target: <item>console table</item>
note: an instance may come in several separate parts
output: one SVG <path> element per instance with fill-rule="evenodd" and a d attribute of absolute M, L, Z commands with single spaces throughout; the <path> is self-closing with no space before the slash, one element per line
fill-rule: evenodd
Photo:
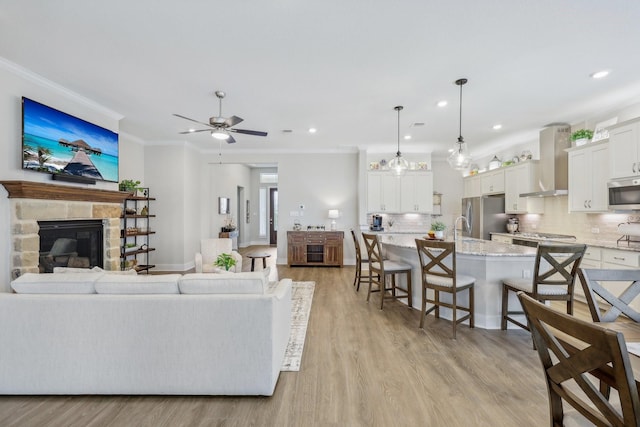
<path fill-rule="evenodd" d="M 288 262 L 289 266 L 333 266 L 342 267 L 343 263 L 343 246 L 344 232 L 340 231 L 287 231 L 288 249 Z"/>

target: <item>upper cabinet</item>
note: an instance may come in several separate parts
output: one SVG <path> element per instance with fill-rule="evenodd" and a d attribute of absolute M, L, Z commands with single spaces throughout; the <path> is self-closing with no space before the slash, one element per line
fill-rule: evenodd
<path fill-rule="evenodd" d="M 367 206 L 369 212 L 380 212 L 399 213 L 403 212 L 424 213 L 430 213 L 433 208 L 433 174 L 429 171 L 409 171 L 403 176 L 397 177 L 386 171 L 367 173 Z"/>
<path fill-rule="evenodd" d="M 608 202 L 607 181 L 609 177 L 609 159 L 610 147 L 607 142 L 590 144 L 570 150 L 568 156 L 569 180 L 568 184 L 569 212 L 603 212 L 608 210 Z"/>
<path fill-rule="evenodd" d="M 463 182 L 464 184 L 463 197 L 478 197 L 482 195 L 481 181 L 482 177 L 479 175 L 469 176 L 464 178 Z"/>
<path fill-rule="evenodd" d="M 629 177 L 640 175 L 640 119 L 634 119 L 636 120 L 624 122 L 613 127 L 609 130 L 609 178 L 613 179 Z"/>
<path fill-rule="evenodd" d="M 433 176 L 432 172 L 416 172 L 412 173 L 408 173 L 400 179 L 401 183 L 400 194 L 400 202 L 402 212 L 409 212 L 428 213 L 433 211 Z"/>
<path fill-rule="evenodd" d="M 481 188 L 482 194 L 500 194 L 505 192 L 505 173 L 503 169 L 499 169 L 488 172 L 481 174 Z"/>
<path fill-rule="evenodd" d="M 537 160 L 524 163 L 509 167 L 504 170 L 505 202 L 505 213 L 514 214 L 537 213 L 544 213 L 544 199 L 536 197 L 532 198 L 520 197 L 520 194 L 534 192 L 536 189 L 536 185 L 539 179 L 539 166 Z"/>

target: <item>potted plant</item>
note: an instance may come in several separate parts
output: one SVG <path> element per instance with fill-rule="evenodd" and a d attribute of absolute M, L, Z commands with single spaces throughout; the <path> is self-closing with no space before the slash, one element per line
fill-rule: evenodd
<path fill-rule="evenodd" d="M 229 271 L 230 268 L 236 265 L 236 262 L 234 258 L 229 254 L 225 253 L 221 253 L 217 258 L 214 264 L 218 267 L 224 268 L 226 270 L 224 271 Z"/>
<path fill-rule="evenodd" d="M 435 221 L 431 223 L 431 228 L 434 232 L 435 238 L 439 239 L 443 239 L 444 237 L 444 230 L 446 229 L 446 225 L 443 222 L 439 221 Z"/>
<path fill-rule="evenodd" d="M 128 179 L 124 179 L 126 180 L 122 180 L 119 184 L 119 190 L 121 191 L 125 191 L 133 193 L 134 193 L 140 188 L 138 187 L 141 183 L 141 182 L 137 180 L 136 181 Z"/>
<path fill-rule="evenodd" d="M 593 135 L 593 131 L 586 129 L 581 129 L 576 131 L 571 134 L 571 140 L 575 142 L 575 146 L 579 146 L 583 145 L 587 143 L 592 139 Z"/>

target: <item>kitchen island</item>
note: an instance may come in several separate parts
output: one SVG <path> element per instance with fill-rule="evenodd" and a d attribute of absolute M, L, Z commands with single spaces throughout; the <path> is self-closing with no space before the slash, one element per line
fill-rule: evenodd
<path fill-rule="evenodd" d="M 487 329 L 499 329 L 501 320 L 502 279 L 508 277 L 531 277 L 535 262 L 536 248 L 520 246 L 485 240 L 463 237 L 459 237 L 456 243 L 457 268 L 459 273 L 475 277 L 475 327 Z M 385 255 L 388 259 L 402 261 L 412 266 L 412 305 L 419 310 L 421 306 L 422 280 L 420 274 L 420 265 L 415 242 L 415 238 L 424 238 L 424 234 L 380 234 L 379 238 Z M 458 295 L 458 299 L 462 305 L 468 305 L 468 293 L 464 291 Z M 451 310 L 441 307 L 440 314 L 442 318 L 451 319 Z M 520 305 L 514 293 L 510 297 L 509 306 L 513 308 Z M 441 294 L 443 300 L 451 302 L 450 294 Z"/>

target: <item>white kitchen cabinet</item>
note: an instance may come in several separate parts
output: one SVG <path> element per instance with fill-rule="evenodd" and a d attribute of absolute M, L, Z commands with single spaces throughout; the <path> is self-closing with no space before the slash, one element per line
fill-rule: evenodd
<path fill-rule="evenodd" d="M 537 188 L 536 186 L 539 179 L 539 168 L 538 161 L 533 161 L 509 167 L 504 170 L 505 213 L 511 214 L 540 213 L 544 213 L 544 199 L 536 197 L 532 198 L 520 197 L 520 194 L 534 192 Z"/>
<path fill-rule="evenodd" d="M 410 213 L 430 213 L 433 209 L 433 173 L 429 171 L 408 171 L 404 176 L 398 177 L 386 171 L 368 173 L 367 192 L 367 206 L 369 212 Z"/>
<path fill-rule="evenodd" d="M 638 252 L 609 249 L 602 249 L 602 269 L 636 269 L 640 268 L 640 253 Z M 620 282 L 606 282 L 600 282 L 604 287 L 614 295 L 618 296 L 627 288 L 630 283 Z M 640 310 L 640 300 L 637 299 L 629 305 L 636 310 Z"/>
<path fill-rule="evenodd" d="M 482 177 L 479 175 L 475 175 L 473 176 L 469 176 L 464 178 L 463 182 L 464 184 L 463 197 L 467 198 L 470 197 L 480 197 L 482 194 L 481 181 Z"/>
<path fill-rule="evenodd" d="M 640 175 L 640 118 L 635 120 L 621 123 L 609 129 L 609 178 L 612 179 L 631 177 Z"/>
<path fill-rule="evenodd" d="M 491 234 L 491 241 L 493 241 L 503 243 L 512 244 L 512 237 L 503 235 L 495 234 Z"/>
<path fill-rule="evenodd" d="M 601 264 L 602 254 L 602 249 L 594 247 L 588 246 L 586 250 L 580 265 L 580 268 L 589 268 L 598 269 L 602 268 L 602 262 Z M 586 300 L 581 281 L 577 277 L 574 286 L 574 294 L 579 301 L 586 302 Z"/>
<path fill-rule="evenodd" d="M 568 186 L 569 212 L 603 212 L 608 210 L 608 199 L 607 182 L 609 178 L 609 146 L 608 142 L 603 142 L 569 150 L 568 157 L 569 181 Z"/>
<path fill-rule="evenodd" d="M 500 169 L 484 173 L 481 176 L 481 186 L 482 194 L 500 194 L 505 192 L 505 177 L 504 170 Z"/>
<path fill-rule="evenodd" d="M 402 212 L 429 213 L 433 211 L 433 176 L 432 172 L 409 172 L 400 178 L 400 206 Z"/>
<path fill-rule="evenodd" d="M 367 204 L 369 212 L 399 212 L 400 206 L 399 178 L 393 175 L 389 172 L 369 172 L 367 186 Z"/>

